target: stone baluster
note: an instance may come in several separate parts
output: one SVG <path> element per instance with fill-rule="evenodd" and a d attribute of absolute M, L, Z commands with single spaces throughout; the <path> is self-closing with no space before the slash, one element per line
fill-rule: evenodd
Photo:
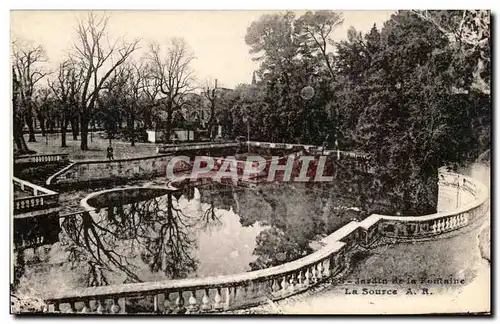
<path fill-rule="evenodd" d="M 238 290 L 238 286 L 233 286 L 232 289 L 232 300 L 236 300 L 237 296 L 239 296 L 242 292 Z"/>
<path fill-rule="evenodd" d="M 305 271 L 304 277 L 305 275 L 304 281 L 304 283 L 303 281 L 305 287 L 309 286 L 311 283 L 311 273 L 309 268 L 308 267 Z"/>
<path fill-rule="evenodd" d="M 259 283 L 256 281 L 252 281 L 251 284 L 251 290 L 250 292 L 252 296 L 254 296 L 258 295 L 259 291 Z"/>
<path fill-rule="evenodd" d="M 229 309 L 231 303 L 232 297 L 232 287 L 227 287 L 225 291 L 226 291 L 225 302 L 224 307 L 225 309 Z"/>
<path fill-rule="evenodd" d="M 196 291 L 194 288 L 191 292 L 191 294 L 188 300 L 188 313 L 191 314 L 198 313 L 199 309 L 198 304 L 196 297 Z"/>
<path fill-rule="evenodd" d="M 60 304 L 59 302 L 55 302 L 54 305 L 54 311 L 55 313 L 59 313 L 60 311 Z"/>
<path fill-rule="evenodd" d="M 178 291 L 178 296 L 175 303 L 176 305 L 175 309 L 175 313 L 179 314 L 183 314 L 186 312 L 186 308 L 184 307 L 185 303 L 184 299 L 182 295 L 182 291 Z"/>
<path fill-rule="evenodd" d="M 167 291 L 164 295 L 164 314 L 168 314 L 172 313 L 175 308 L 173 303 L 170 299 L 170 293 L 168 292 Z"/>
<path fill-rule="evenodd" d="M 278 279 L 272 279 L 271 292 L 272 293 L 274 293 L 278 291 L 279 290 Z"/>
<path fill-rule="evenodd" d="M 110 313 L 113 314 L 118 314 L 120 311 L 119 301 L 118 298 L 113 298 L 112 300 L 112 304 L 110 308 Z"/>
<path fill-rule="evenodd" d="M 204 288 L 204 293 L 201 302 L 201 309 L 203 312 L 207 312 L 211 310 L 212 308 L 210 301 L 209 289 L 207 287 L 205 290 Z"/>
<path fill-rule="evenodd" d="M 66 311 L 66 313 L 71 314 L 78 312 L 76 311 L 75 302 L 70 302 L 69 305 L 69 307 Z"/>
<path fill-rule="evenodd" d="M 323 264 L 323 268 L 324 270 L 323 275 L 325 278 L 329 278 L 331 274 L 330 267 L 330 263 L 331 259 L 329 258 L 326 259 L 321 262 L 325 263 Z"/>
<path fill-rule="evenodd" d="M 106 312 L 105 301 L 101 299 L 97 300 L 97 306 L 98 304 L 96 311 L 97 314 L 105 314 Z"/>
<path fill-rule="evenodd" d="M 241 298 L 244 299 L 249 297 L 249 286 L 247 282 L 244 282 L 241 288 L 243 288 L 239 291 L 241 291 L 240 295 L 241 293 Z"/>
<path fill-rule="evenodd" d="M 318 282 L 322 280 L 323 276 L 323 271 L 324 271 L 322 262 L 319 262 L 315 268 L 316 268 L 316 281 Z"/>
<path fill-rule="evenodd" d="M 315 284 L 317 281 L 317 273 L 316 266 L 313 265 L 310 269 L 310 275 L 311 273 L 310 282 L 311 284 Z"/>
<path fill-rule="evenodd" d="M 84 305 L 81 311 L 81 313 L 88 314 L 86 313 L 91 313 L 92 311 L 90 305 L 89 300 L 84 300 Z"/>
<path fill-rule="evenodd" d="M 303 284 L 303 280 L 304 270 L 302 269 L 300 270 L 299 271 L 297 275 L 296 282 L 297 288 L 301 287 Z"/>
<path fill-rule="evenodd" d="M 283 275 L 283 277 L 281 281 L 281 290 L 282 294 L 286 294 L 288 285 L 287 276 L 285 275 Z"/>
<path fill-rule="evenodd" d="M 158 294 L 154 294 L 156 295 L 153 295 L 153 312 L 156 314 L 160 313 L 159 304 L 159 298 Z"/>
<path fill-rule="evenodd" d="M 221 292 L 221 288 L 216 288 L 216 293 L 214 299 L 214 308 L 215 310 L 219 310 L 223 309 L 222 300 Z"/>
<path fill-rule="evenodd" d="M 291 273 L 290 276 L 288 283 L 288 290 L 291 292 L 295 291 L 296 287 L 296 273 Z"/>

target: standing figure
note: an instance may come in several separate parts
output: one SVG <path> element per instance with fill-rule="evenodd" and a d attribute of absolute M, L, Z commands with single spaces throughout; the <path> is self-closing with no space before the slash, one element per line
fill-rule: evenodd
<path fill-rule="evenodd" d="M 114 160 L 113 151 L 113 149 L 111 145 L 107 148 L 107 156 L 108 160 Z"/>

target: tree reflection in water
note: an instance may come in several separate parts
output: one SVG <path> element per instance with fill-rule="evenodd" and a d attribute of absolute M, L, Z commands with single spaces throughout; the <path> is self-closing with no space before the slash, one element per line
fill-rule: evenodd
<path fill-rule="evenodd" d="M 340 194 L 338 190 L 333 190 L 331 184 L 263 183 L 258 185 L 256 190 L 237 186 L 231 186 L 214 183 L 200 188 L 202 202 L 211 203 L 214 208 L 229 210 L 231 207 L 240 217 L 240 221 L 243 226 L 250 226 L 257 223 L 265 227 L 256 237 L 256 245 L 253 254 L 257 259 L 249 264 L 252 270 L 267 268 L 295 260 L 314 251 L 311 243 L 316 242 L 330 233 L 352 220 L 363 218 L 366 213 L 348 208 L 355 206 L 357 202 L 353 199 Z"/>
<path fill-rule="evenodd" d="M 124 274 L 127 282 L 136 282 L 162 279 L 145 275 L 144 266 L 151 273 L 161 273 L 166 278 L 182 278 L 196 273 L 198 262 L 193 257 L 196 247 L 196 231 L 225 225 L 220 218 L 224 213 L 220 210 L 231 210 L 238 215 L 242 226 L 251 226 L 257 223 L 264 228 L 255 238 L 254 259 L 249 265 L 251 269 L 262 269 L 292 261 L 310 253 L 316 248 L 311 243 L 317 244 L 325 236 L 354 219 L 362 219 L 366 212 L 345 208 L 357 206 L 356 198 L 341 195 L 328 184 L 268 183 L 260 184 L 254 189 L 215 183 L 211 183 L 198 188 L 198 194 L 193 187 L 187 186 L 174 194 L 178 200 L 182 195 L 188 200 L 197 200 L 198 207 L 188 211 L 187 217 L 180 208 L 172 193 L 156 198 L 125 205 L 112 205 L 92 215 L 86 214 L 83 218 L 77 217 L 72 221 L 66 221 L 64 226 L 70 242 L 67 249 L 70 253 L 70 261 L 77 267 L 87 266 L 86 286 L 94 286 L 112 284 L 109 279 L 111 272 Z"/>
<path fill-rule="evenodd" d="M 69 253 L 69 260 L 73 267 L 81 267 L 86 264 L 87 272 L 85 279 L 87 286 L 97 286 L 110 284 L 109 277 L 118 273 L 126 276 L 125 282 L 140 282 L 145 280 L 139 276 L 141 265 L 138 259 L 153 273 L 162 272 L 169 278 L 182 278 L 196 270 L 197 262 L 190 255 L 196 244 L 193 238 L 192 229 L 197 221 L 197 217 L 188 217 L 178 208 L 173 205 L 171 192 L 167 195 L 126 205 L 111 205 L 92 214 L 86 213 L 81 217 L 76 216 L 66 220 L 63 225 L 67 236 L 68 244 L 66 249 Z"/>

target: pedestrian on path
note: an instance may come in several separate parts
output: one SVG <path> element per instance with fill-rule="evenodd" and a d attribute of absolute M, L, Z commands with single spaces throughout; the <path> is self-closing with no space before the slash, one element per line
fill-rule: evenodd
<path fill-rule="evenodd" d="M 108 160 L 114 160 L 113 151 L 113 149 L 111 145 L 107 148 L 107 156 Z"/>

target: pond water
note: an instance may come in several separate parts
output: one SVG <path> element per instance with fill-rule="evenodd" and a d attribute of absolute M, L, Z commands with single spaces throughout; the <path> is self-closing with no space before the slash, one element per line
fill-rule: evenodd
<path fill-rule="evenodd" d="M 78 287 L 93 286 L 183 278 L 225 275 L 270 267 L 300 258 L 320 247 L 319 240 L 338 228 L 361 215 L 350 203 L 340 198 L 324 184 L 276 183 L 261 184 L 256 189 L 212 183 L 198 188 L 186 187 L 176 193 L 160 188 L 155 195 L 153 189 L 149 189 L 148 199 L 138 199 L 137 190 L 131 190 L 131 198 L 122 206 L 124 194 L 116 192 L 88 199 L 89 205 L 100 208 L 84 216 L 64 219 L 60 242 L 31 251 L 25 251 L 24 261 L 26 265 L 17 292 L 34 295 Z"/>

